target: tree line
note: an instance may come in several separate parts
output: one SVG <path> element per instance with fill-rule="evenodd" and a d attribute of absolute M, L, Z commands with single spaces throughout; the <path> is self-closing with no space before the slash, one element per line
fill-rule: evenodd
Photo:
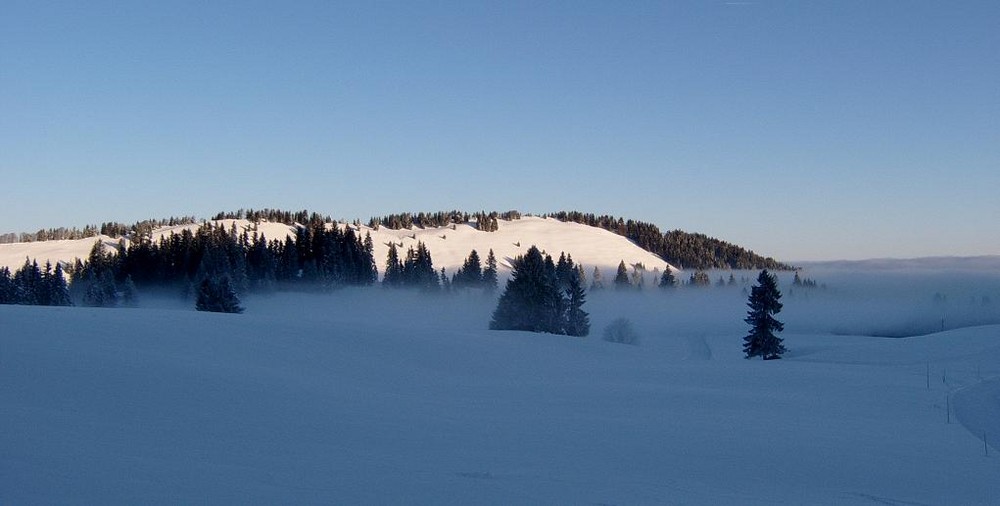
<path fill-rule="evenodd" d="M 575 211 L 562 211 L 544 215 L 565 222 L 573 222 L 601 228 L 626 237 L 642 248 L 658 255 L 668 262 L 682 269 L 754 269 L 793 270 L 793 267 L 769 257 L 765 257 L 730 243 L 702 234 L 673 230 L 663 234 L 656 225 L 640 221 L 607 215 L 597 215 Z"/>

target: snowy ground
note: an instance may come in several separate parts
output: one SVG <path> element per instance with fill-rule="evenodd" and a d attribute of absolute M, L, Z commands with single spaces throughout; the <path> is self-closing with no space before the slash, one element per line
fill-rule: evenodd
<path fill-rule="evenodd" d="M 595 325 L 589 338 L 485 330 L 494 301 L 481 296 L 439 297 L 377 289 L 341 291 L 330 295 L 285 294 L 247 300 L 244 315 L 207 314 L 148 298 L 143 309 L 0 307 L 0 504 L 174 504 L 183 503 L 358 504 L 1000 504 L 1000 325 L 995 306 L 968 306 L 988 293 L 1000 303 L 996 279 L 960 292 L 952 285 L 948 303 L 925 302 L 940 288 L 925 276 L 878 291 L 849 277 L 819 279 L 831 283 L 826 290 L 785 289 L 786 359 L 767 363 L 741 359 L 744 307 L 742 287 L 635 294 L 593 293 L 587 305 Z M 903 340 L 849 334 L 881 328 L 914 329 L 918 319 L 946 319 L 948 330 Z M 631 319 L 642 336 L 639 347 L 601 341 L 602 327 L 619 315 Z M 972 317 L 995 325 L 963 327 Z"/>

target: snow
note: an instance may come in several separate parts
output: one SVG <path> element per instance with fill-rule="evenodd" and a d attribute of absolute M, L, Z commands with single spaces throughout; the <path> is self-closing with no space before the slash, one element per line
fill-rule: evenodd
<path fill-rule="evenodd" d="M 0 307 L 0 504 L 224 503 L 341 504 L 1000 504 L 1000 317 L 995 306 L 969 305 L 983 293 L 1000 303 L 998 276 L 981 272 L 974 283 L 940 285 L 937 277 L 915 272 L 882 277 L 823 274 L 827 289 L 791 289 L 783 274 L 786 358 L 777 362 L 747 361 L 740 356 L 745 300 L 741 286 L 623 293 L 610 290 L 588 294 L 593 328 L 589 338 L 485 330 L 496 299 L 480 295 L 440 296 L 376 288 L 247 298 L 245 315 L 200 313 L 148 297 L 140 309 Z M 946 331 L 893 339 L 861 335 L 872 329 L 908 330 L 922 315 L 946 321 Z M 601 329 L 617 317 L 630 318 L 641 338 L 639 347 L 601 341 Z M 944 306 L 927 302 L 937 290 L 949 294 Z M 444 242 L 474 234 L 457 227 Z M 524 223 L 545 228 L 544 220 Z"/>
<path fill-rule="evenodd" d="M 370 232 L 374 243 L 374 257 L 380 273 L 383 271 L 390 243 L 396 243 L 402 256 L 420 240 L 430 249 L 436 270 L 445 267 L 448 273 L 455 273 L 474 248 L 484 262 L 490 249 L 494 250 L 501 272 L 508 271 L 512 259 L 524 253 L 533 245 L 557 258 L 562 251 L 570 254 L 576 263 L 585 265 L 588 277 L 595 266 L 611 273 L 622 260 L 629 266 L 640 263 L 650 270 L 657 268 L 663 270 L 668 266 L 661 258 L 640 248 L 626 238 L 605 230 L 576 223 L 566 223 L 550 218 L 525 217 L 511 221 L 499 220 L 498 232 L 482 232 L 467 224 L 436 228 L 393 230 L 381 227 L 377 230 L 364 226 L 337 224 L 342 227 L 352 226 L 360 238 Z M 7 266 L 13 271 L 23 265 L 26 258 L 37 259 L 41 265 L 47 260 L 53 262 L 72 262 L 77 258 L 85 259 L 98 238 L 88 238 L 77 240 L 0 244 L 0 267 Z M 294 228 L 280 223 L 262 222 L 256 228 L 269 240 L 294 236 Z M 154 239 L 187 229 L 194 231 L 199 225 L 181 225 L 154 230 Z M 229 219 L 214 222 L 229 229 L 234 223 L 240 232 L 250 229 L 250 221 Z M 119 241 L 102 235 L 99 239 L 109 246 L 116 245 Z"/>

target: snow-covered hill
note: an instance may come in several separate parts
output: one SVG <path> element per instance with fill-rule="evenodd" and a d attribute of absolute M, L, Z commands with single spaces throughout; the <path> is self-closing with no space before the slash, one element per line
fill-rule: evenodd
<path fill-rule="evenodd" d="M 908 340 L 834 335 L 820 327 L 857 316 L 824 292 L 785 297 L 786 358 L 770 362 L 743 360 L 740 353 L 745 299 L 739 288 L 636 293 L 594 292 L 588 304 L 596 335 L 586 338 L 484 330 L 495 301 L 491 298 L 439 296 L 371 288 L 342 290 L 329 295 L 287 294 L 247 299 L 243 316 L 167 309 L 148 299 L 140 310 L 0 306 L 0 504 L 838 504 L 1000 504 L 1000 382 L 1000 326 L 964 328 Z M 638 347 L 603 342 L 599 330 L 618 315 L 630 318 L 642 336 Z M 908 309 L 888 307 L 886 317 Z"/>
<path fill-rule="evenodd" d="M 484 260 L 488 251 L 493 248 L 502 272 L 510 268 L 510 261 L 533 245 L 557 258 L 560 252 L 571 254 L 575 262 L 590 270 L 596 267 L 606 270 L 614 269 L 622 260 L 628 265 L 641 263 L 648 269 L 665 269 L 668 265 L 660 257 L 637 246 L 626 238 L 605 230 L 575 223 L 568 223 L 549 218 L 526 217 L 514 221 L 499 220 L 499 230 L 494 232 L 482 232 L 467 224 L 439 228 L 392 230 L 383 227 L 376 230 L 363 226 L 355 228 L 361 237 L 370 232 L 375 245 L 374 257 L 381 273 L 384 266 L 390 243 L 401 244 L 401 254 L 419 241 L 423 241 L 431 252 L 435 268 L 454 273 L 474 248 Z M 85 258 L 98 239 L 110 246 L 117 244 L 118 240 L 103 236 L 99 238 L 28 243 L 0 244 L 0 266 L 8 266 L 13 270 L 23 265 L 26 258 L 36 259 L 41 265 L 45 262 L 71 262 L 76 258 Z M 283 224 L 263 222 L 258 225 L 258 231 L 269 239 L 281 239 L 294 233 L 294 228 Z M 153 233 L 157 237 L 187 229 L 195 229 L 198 225 L 185 225 L 158 229 Z M 248 229 L 251 225 L 247 220 L 222 220 L 218 222 L 228 228 L 235 223 L 239 230 Z"/>

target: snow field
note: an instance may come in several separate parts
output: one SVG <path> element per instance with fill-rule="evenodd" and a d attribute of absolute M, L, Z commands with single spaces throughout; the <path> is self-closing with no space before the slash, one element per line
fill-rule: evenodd
<path fill-rule="evenodd" d="M 969 327 L 904 340 L 832 334 L 838 322 L 862 329 L 869 314 L 852 302 L 847 288 L 785 296 L 786 359 L 764 363 L 740 358 L 745 299 L 737 288 L 625 294 L 608 291 L 589 294 L 593 333 L 586 338 L 485 330 L 495 299 L 473 293 L 455 297 L 378 289 L 342 290 L 329 295 L 285 294 L 247 299 L 244 315 L 204 314 L 145 299 L 142 309 L 0 307 L 0 504 L 113 503 L 685 504 L 1000 504 L 1000 450 L 986 456 L 979 432 L 999 433 L 1000 325 Z M 641 336 L 640 347 L 602 342 L 602 327 L 620 315 L 632 320 Z M 908 323 L 911 307 L 879 293 L 884 321 Z"/>

